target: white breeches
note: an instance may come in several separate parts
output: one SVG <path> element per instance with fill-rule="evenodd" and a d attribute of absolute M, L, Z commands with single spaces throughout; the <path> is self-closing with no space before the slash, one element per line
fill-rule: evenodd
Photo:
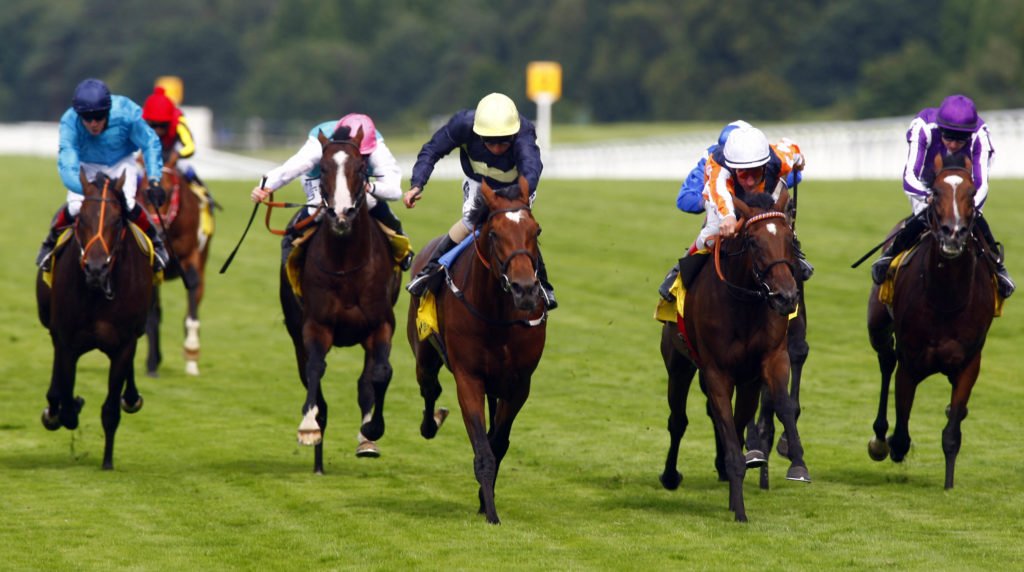
<path fill-rule="evenodd" d="M 84 171 L 87 180 L 93 180 L 97 173 L 102 173 L 116 182 L 124 174 L 125 180 L 122 190 L 126 198 L 129 210 L 134 209 L 136 203 L 135 198 L 137 192 L 139 171 L 134 156 L 129 156 L 113 165 L 107 165 L 91 163 L 81 163 L 80 166 Z M 67 197 L 67 206 L 69 214 L 73 217 L 79 215 L 84 195 L 79 193 L 68 190 Z"/>

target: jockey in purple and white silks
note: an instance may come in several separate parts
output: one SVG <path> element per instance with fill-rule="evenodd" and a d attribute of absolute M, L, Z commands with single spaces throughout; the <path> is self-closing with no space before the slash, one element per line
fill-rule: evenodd
<path fill-rule="evenodd" d="M 913 216 L 906 220 L 884 253 L 872 266 L 872 277 L 877 285 L 883 282 L 892 259 L 901 252 L 911 247 L 926 229 L 923 217 L 916 216 L 926 209 L 935 175 L 934 164 L 937 155 L 965 154 L 972 164 L 972 181 L 976 189 L 975 204 L 977 209 L 976 226 L 991 246 L 997 244 L 982 213 L 989 189 L 989 177 L 994 151 L 988 127 L 978 114 L 974 102 L 964 95 L 952 95 L 944 99 L 939 108 L 925 108 L 913 119 L 907 132 L 908 152 L 903 181 L 904 191 L 910 200 Z M 1000 296 L 1005 299 L 1014 293 L 1015 285 L 1001 259 L 996 265 Z"/>
<path fill-rule="evenodd" d="M 161 146 L 158 136 L 143 119 L 141 107 L 127 97 L 112 94 L 104 82 L 91 78 L 83 81 L 76 87 L 71 106 L 61 117 L 59 133 L 58 172 L 66 191 L 66 203 L 53 218 L 50 230 L 37 257 L 37 265 L 45 269 L 49 267 L 51 255 L 61 230 L 72 224 L 80 211 L 83 199 L 80 171 L 91 181 L 99 172 L 116 181 L 124 174 L 125 180 L 122 188 L 129 210 L 128 217 L 148 235 L 154 245 L 155 265 L 158 269 L 165 267 L 168 259 L 161 237 L 149 223 L 149 218 L 135 200 L 138 187 L 138 167 L 133 154 L 140 149 L 146 165 L 146 173 L 153 202 L 161 205 L 166 194 L 159 186 L 163 164 Z"/>

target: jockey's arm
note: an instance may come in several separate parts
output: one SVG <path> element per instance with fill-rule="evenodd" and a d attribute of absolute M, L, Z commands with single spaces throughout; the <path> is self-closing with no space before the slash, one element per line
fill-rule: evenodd
<path fill-rule="evenodd" d="M 383 141 L 378 141 L 376 148 L 369 157 L 369 167 L 374 179 L 370 183 L 369 191 L 375 198 L 388 201 L 394 201 L 402 198 L 401 177 L 401 170 L 394 156 Z"/>

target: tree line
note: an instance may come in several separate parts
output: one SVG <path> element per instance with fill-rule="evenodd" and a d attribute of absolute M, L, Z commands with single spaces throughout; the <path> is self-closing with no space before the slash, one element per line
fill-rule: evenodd
<path fill-rule="evenodd" d="M 556 122 L 727 120 L 740 115 L 753 120 L 864 118 L 912 113 L 952 92 L 966 92 L 983 108 L 1024 107 L 1024 4 L 1014 0 L 925 0 L 903 3 L 886 0 L 789 0 L 785 3 L 731 0 L 519 0 L 513 3 L 478 0 L 182 0 L 164 3 L 147 0 L 6 0 L 0 15 L 0 121 L 55 120 L 69 104 L 74 84 L 89 75 L 106 80 L 114 91 L 142 101 L 159 75 L 179 75 L 185 82 L 185 104 L 210 106 L 219 118 L 261 117 L 276 120 L 317 120 L 358 109 L 391 124 L 416 121 L 471 106 L 486 92 L 503 91 L 525 106 L 525 68 L 531 60 L 554 60 L 563 67 L 563 96 L 554 109 Z"/>

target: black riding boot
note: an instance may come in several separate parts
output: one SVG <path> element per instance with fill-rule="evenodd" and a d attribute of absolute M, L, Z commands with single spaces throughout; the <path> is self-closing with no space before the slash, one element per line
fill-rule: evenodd
<path fill-rule="evenodd" d="M 301 231 L 296 231 L 295 226 L 299 221 L 311 216 L 307 211 L 308 207 L 301 207 L 288 222 L 285 228 L 281 243 L 281 254 L 282 264 L 285 264 L 293 248 L 293 242 L 301 233 Z"/>
<path fill-rule="evenodd" d="M 430 259 L 425 266 L 410 282 L 406 288 L 411 294 L 418 297 L 422 295 L 428 288 L 433 291 L 437 284 L 436 278 L 440 276 L 441 266 L 439 259 L 446 253 L 453 249 L 458 243 L 451 239 L 449 235 L 445 234 L 437 245 Z"/>
<path fill-rule="evenodd" d="M 662 298 L 666 301 L 671 303 L 676 301 L 676 297 L 670 290 L 676 279 L 679 273 L 679 266 L 678 261 L 668 272 L 658 290 Z"/>
<path fill-rule="evenodd" d="M 983 234 L 983 238 L 987 241 L 989 247 L 993 249 L 999 256 L 995 260 L 999 295 L 1004 299 L 1010 297 L 1015 290 L 1015 284 L 1009 274 L 1005 266 L 1001 250 L 1001 244 L 996 241 L 986 220 L 983 215 L 979 212 L 976 218 L 976 228 Z"/>
<path fill-rule="evenodd" d="M 913 246 L 927 227 L 923 217 L 913 216 L 905 220 L 902 226 L 893 237 L 886 249 L 877 261 L 872 264 L 872 278 L 875 284 L 881 285 L 884 281 L 890 264 L 895 256 Z"/>
<path fill-rule="evenodd" d="M 799 240 L 796 240 L 795 247 L 799 274 L 798 278 L 803 282 L 805 282 L 811 278 L 814 272 L 814 267 L 807 259 L 805 254 L 800 247 Z"/>
<path fill-rule="evenodd" d="M 169 255 L 158 230 L 151 224 L 147 214 L 137 203 L 127 217 L 143 230 L 152 243 L 154 257 L 153 268 L 155 272 L 167 268 L 169 260 Z"/>
<path fill-rule="evenodd" d="M 55 214 L 52 219 L 49 231 L 41 246 L 39 253 L 37 254 L 36 265 L 45 271 L 49 271 L 52 265 L 52 254 L 56 246 L 57 240 L 62 231 L 74 222 L 74 218 L 69 213 L 65 204 Z"/>
<path fill-rule="evenodd" d="M 553 310 L 557 308 L 558 304 L 554 292 L 553 287 L 549 282 L 546 268 L 541 251 L 538 248 L 538 267 L 537 272 L 538 280 L 540 281 L 548 310 Z"/>

